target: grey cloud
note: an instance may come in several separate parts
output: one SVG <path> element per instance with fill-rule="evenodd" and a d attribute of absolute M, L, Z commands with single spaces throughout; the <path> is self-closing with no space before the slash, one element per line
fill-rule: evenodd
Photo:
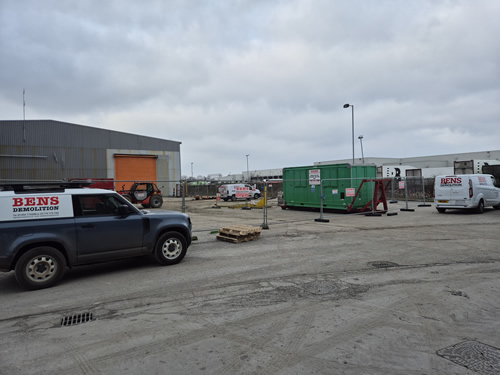
<path fill-rule="evenodd" d="M 500 52 L 498 46 L 500 3 L 494 0 L 459 1 L 335 1 L 326 0 L 234 1 L 87 1 L 77 2 L 4 0 L 0 6 L 2 68 L 0 72 L 0 105 L 5 119 L 19 118 L 22 88 L 27 88 L 28 116 L 74 122 L 132 132 L 148 135 L 183 141 L 183 163 L 195 162 L 199 168 L 197 174 L 241 170 L 241 155 L 252 154 L 252 165 L 270 168 L 336 158 L 348 158 L 351 153 L 350 113 L 341 106 L 347 102 L 355 105 L 356 132 L 365 136 L 365 152 L 374 156 L 405 156 L 498 149 L 500 108 Z"/>

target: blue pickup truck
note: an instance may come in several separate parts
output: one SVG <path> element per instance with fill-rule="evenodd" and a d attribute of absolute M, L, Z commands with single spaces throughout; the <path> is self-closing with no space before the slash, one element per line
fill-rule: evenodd
<path fill-rule="evenodd" d="M 178 263 L 183 259 L 192 239 L 192 225 L 188 215 L 171 211 L 148 211 L 138 209 L 117 193 L 109 190 L 85 188 L 78 184 L 67 183 L 49 184 L 37 183 L 29 184 L 0 185 L 0 271 L 8 272 L 14 270 L 18 282 L 28 289 L 39 289 L 51 287 L 60 281 L 68 267 L 107 261 L 144 255 L 152 255 L 160 265 L 170 265 Z"/>

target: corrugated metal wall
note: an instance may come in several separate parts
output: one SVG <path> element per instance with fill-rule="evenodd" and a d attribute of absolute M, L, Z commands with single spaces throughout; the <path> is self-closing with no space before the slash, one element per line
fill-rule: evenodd
<path fill-rule="evenodd" d="M 159 150 L 180 153 L 180 142 L 166 140 L 56 121 L 50 120 L 20 120 L 16 121 L 0 121 L 0 180 L 56 180 L 81 177 L 108 178 L 106 149 Z M 180 171 L 180 165 L 174 167 Z"/>

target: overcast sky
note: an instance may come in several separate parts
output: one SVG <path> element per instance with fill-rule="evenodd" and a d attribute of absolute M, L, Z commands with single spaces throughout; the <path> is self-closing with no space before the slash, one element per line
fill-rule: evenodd
<path fill-rule="evenodd" d="M 249 170 L 311 165 L 316 161 L 352 158 L 351 108 L 343 109 L 345 103 L 354 104 L 355 148 L 356 158 L 361 155 L 359 135 L 363 135 L 364 155 L 374 157 L 405 157 L 500 149 L 500 0 L 494 0 L 275 0 L 172 0 L 140 1 L 0 0 L 0 117 L 4 120 L 23 119 L 23 88 L 26 92 L 26 119 L 49 119 L 167 139 L 181 142 L 182 174 L 191 176 L 191 162 L 195 175 L 240 173 L 246 170 L 246 157 L 249 153 Z"/>

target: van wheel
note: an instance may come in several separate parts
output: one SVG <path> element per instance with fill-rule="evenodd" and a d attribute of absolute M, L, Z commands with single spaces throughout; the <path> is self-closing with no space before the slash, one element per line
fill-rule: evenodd
<path fill-rule="evenodd" d="M 476 209 L 476 212 L 480 214 L 484 213 L 484 201 L 481 199 L 479 202 L 479 203 Z"/>
<path fill-rule="evenodd" d="M 183 259 L 186 253 L 187 249 L 187 244 L 186 240 L 183 235 L 178 232 L 172 231 L 161 235 L 156 243 L 154 255 L 158 263 L 162 265 L 170 265 L 178 263 Z"/>
<path fill-rule="evenodd" d="M 235 195 L 232 195 L 231 198 L 232 201 L 235 201 L 236 199 Z"/>
<path fill-rule="evenodd" d="M 62 253 L 53 247 L 41 246 L 30 250 L 21 256 L 15 267 L 15 273 L 17 281 L 26 288 L 33 290 L 47 288 L 51 287 L 58 283 L 64 274 L 66 266 L 66 260 Z"/>
<path fill-rule="evenodd" d="M 446 209 L 444 208 L 437 208 L 437 211 L 440 213 L 445 213 Z"/>
<path fill-rule="evenodd" d="M 260 196 L 257 192 L 254 196 L 254 199 L 258 199 Z"/>
<path fill-rule="evenodd" d="M 228 200 L 228 198 L 223 198 L 223 199 L 226 203 Z"/>

